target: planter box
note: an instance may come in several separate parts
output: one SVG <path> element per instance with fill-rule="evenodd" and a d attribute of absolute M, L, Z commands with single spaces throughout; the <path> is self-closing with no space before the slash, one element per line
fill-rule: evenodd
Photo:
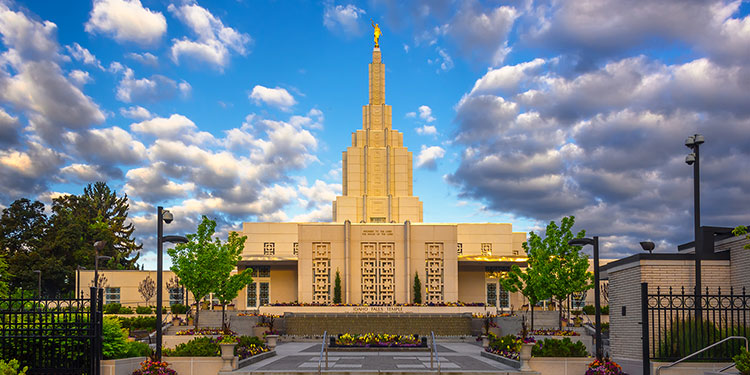
<path fill-rule="evenodd" d="M 270 350 L 272 351 L 265 352 L 239 361 L 238 365 L 238 369 L 260 361 L 271 357 L 276 356 L 276 354 L 275 350 Z"/>
<path fill-rule="evenodd" d="M 481 356 L 487 358 L 494 360 L 508 366 L 518 369 L 521 367 L 520 361 L 515 360 L 508 358 L 492 353 L 484 351 L 481 351 Z"/>
<path fill-rule="evenodd" d="M 217 375 L 223 366 L 223 361 L 221 357 L 163 357 L 163 361 L 167 362 L 170 368 L 174 369 L 180 375 Z M 237 369 L 238 361 L 238 357 L 234 357 L 233 369 Z"/>
<path fill-rule="evenodd" d="M 130 358 L 119 359 L 109 360 L 100 360 L 101 370 L 101 375 L 130 375 L 136 370 L 140 367 L 140 363 L 146 360 L 148 357 L 134 357 Z"/>
<path fill-rule="evenodd" d="M 162 335 L 162 346 L 165 348 L 173 349 L 180 344 L 189 342 L 195 338 L 202 337 L 210 337 L 215 338 L 220 335 Z"/>
<path fill-rule="evenodd" d="M 530 367 L 542 375 L 577 375 L 584 374 L 588 368 L 589 363 L 593 362 L 594 358 L 558 357 L 533 357 L 529 362 Z"/>

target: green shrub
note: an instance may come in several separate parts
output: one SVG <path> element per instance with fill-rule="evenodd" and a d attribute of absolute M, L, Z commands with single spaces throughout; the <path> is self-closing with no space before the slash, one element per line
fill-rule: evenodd
<path fill-rule="evenodd" d="M 127 341 L 126 348 L 123 358 L 142 357 L 146 357 L 151 355 L 151 350 L 148 344 L 143 342 L 137 341 Z"/>
<path fill-rule="evenodd" d="M 610 313 L 609 305 L 606 305 L 601 307 L 601 314 L 604 315 L 609 315 Z"/>
<path fill-rule="evenodd" d="M 585 346 L 582 342 L 572 342 L 571 338 L 566 337 L 561 340 L 555 339 L 546 339 L 537 343 L 532 349 L 532 356 L 541 357 L 588 357 L 588 352 Z"/>
<path fill-rule="evenodd" d="M 252 345 L 260 346 L 264 346 L 265 345 L 264 341 L 259 338 L 256 336 L 241 336 L 239 337 L 238 338 L 238 347 L 241 346 L 248 346 L 248 347 Z"/>
<path fill-rule="evenodd" d="M 505 350 L 513 352 L 519 352 L 521 348 L 521 342 L 516 335 L 509 334 L 490 341 L 490 347 L 500 351 Z"/>
<path fill-rule="evenodd" d="M 131 307 L 124 307 L 120 307 L 119 311 L 116 313 L 121 314 L 132 314 L 134 313 Z"/>
<path fill-rule="evenodd" d="M 182 304 L 175 304 L 171 306 L 171 313 L 174 314 L 184 314 L 186 313 L 188 309 L 187 306 L 186 306 Z"/>
<path fill-rule="evenodd" d="M 152 311 L 151 307 L 145 306 L 138 306 L 136 309 L 136 313 L 139 314 L 151 314 L 152 312 Z"/>
<path fill-rule="evenodd" d="M 186 343 L 180 344 L 174 349 L 168 349 L 164 350 L 164 356 L 183 357 L 195 357 L 200 356 L 209 357 L 220 356 L 220 347 L 216 339 L 204 336 L 196 338 Z"/>
<path fill-rule="evenodd" d="M 29 367 L 24 367 L 20 370 L 20 365 L 16 359 L 12 359 L 7 362 L 0 358 L 0 374 L 5 375 L 25 375 Z"/>
<path fill-rule="evenodd" d="M 662 332 L 657 353 L 658 358 L 673 359 L 677 359 L 688 355 L 706 347 L 723 338 L 730 336 L 742 336 L 744 335 L 750 339 L 747 334 L 750 330 L 746 327 L 736 326 L 719 328 L 710 321 L 706 320 L 702 321 L 700 327 L 694 319 L 687 320 L 674 320 L 670 322 L 662 322 L 663 326 L 668 326 Z M 735 352 L 731 343 L 726 343 L 712 348 L 698 356 L 698 359 L 707 358 L 730 358 Z"/>
<path fill-rule="evenodd" d="M 110 303 L 104 305 L 104 309 L 103 309 L 105 314 L 118 314 L 122 306 L 118 303 Z"/>
<path fill-rule="evenodd" d="M 610 325 L 608 321 L 607 323 L 601 323 L 601 328 L 602 332 L 608 332 L 609 330 Z"/>
<path fill-rule="evenodd" d="M 155 330 L 156 324 L 156 316 L 151 316 L 145 317 L 137 316 L 139 317 L 120 318 L 121 326 L 128 329 L 133 330 L 147 330 L 151 331 Z"/>
<path fill-rule="evenodd" d="M 593 305 L 587 305 L 582 308 L 582 309 L 584 313 L 590 316 L 596 315 L 595 314 L 595 306 Z M 601 307 L 600 311 L 602 315 L 609 315 L 609 307 L 610 306 L 606 305 L 605 306 L 601 306 Z"/>
<path fill-rule="evenodd" d="M 732 358 L 736 366 L 737 370 L 739 370 L 741 375 L 750 375 L 750 352 L 743 347 L 741 347 L 741 353 L 737 355 Z"/>
<path fill-rule="evenodd" d="M 120 325 L 120 320 L 116 317 L 105 317 L 103 321 L 102 334 L 102 354 L 105 359 L 111 359 L 122 358 L 126 351 L 127 335 Z"/>

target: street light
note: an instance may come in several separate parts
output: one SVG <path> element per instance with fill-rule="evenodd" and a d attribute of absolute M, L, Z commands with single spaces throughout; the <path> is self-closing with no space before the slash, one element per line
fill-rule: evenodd
<path fill-rule="evenodd" d="M 653 249 L 654 251 L 655 246 L 654 242 L 648 241 L 641 241 L 640 244 L 643 250 L 649 252 L 649 254 L 652 254 Z"/>
<path fill-rule="evenodd" d="M 163 262 L 163 242 L 178 243 L 185 243 L 189 240 L 183 236 L 163 236 L 163 223 L 170 224 L 174 219 L 173 215 L 169 210 L 164 210 L 162 206 L 157 206 L 157 278 L 156 287 L 157 293 L 156 297 L 157 301 L 156 312 L 156 359 L 161 362 L 162 332 L 162 304 Z"/>
<path fill-rule="evenodd" d="M 38 298 L 41 299 L 41 270 L 33 270 L 33 272 L 38 274 Z"/>
<path fill-rule="evenodd" d="M 603 345 L 601 335 L 601 321 L 600 290 L 599 267 L 599 236 L 595 236 L 592 238 L 579 238 L 568 241 L 568 244 L 572 246 L 580 246 L 591 245 L 593 246 L 594 266 L 595 300 L 595 330 L 596 352 L 596 357 L 600 360 L 602 359 Z"/>
<path fill-rule="evenodd" d="M 697 312 L 696 316 L 700 319 L 702 317 L 701 308 L 701 261 L 702 239 L 700 231 L 700 193 L 699 146 L 705 142 L 704 137 L 699 134 L 695 134 L 686 138 L 685 146 L 694 151 L 687 155 L 685 161 L 689 165 L 693 165 L 694 185 L 694 237 L 695 271 L 695 299 Z"/>

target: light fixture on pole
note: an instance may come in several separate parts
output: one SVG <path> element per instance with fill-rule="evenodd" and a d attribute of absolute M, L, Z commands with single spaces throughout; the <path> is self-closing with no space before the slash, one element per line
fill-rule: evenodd
<path fill-rule="evenodd" d="M 654 242 L 648 241 L 641 241 L 640 244 L 643 250 L 649 252 L 649 254 L 652 254 L 653 249 L 654 251 L 655 246 Z"/>
<path fill-rule="evenodd" d="M 595 333 L 596 355 L 597 359 L 601 360 L 603 356 L 603 345 L 601 335 L 601 310 L 600 291 L 599 268 L 599 236 L 595 236 L 592 238 L 578 238 L 568 241 L 568 244 L 572 246 L 578 246 L 593 245 L 594 266 L 595 302 Z"/>
<path fill-rule="evenodd" d="M 157 267 L 156 296 L 156 349 L 155 356 L 157 361 L 161 361 L 162 345 L 162 298 L 163 293 L 162 289 L 163 277 L 163 242 L 180 243 L 185 243 L 189 241 L 185 236 L 163 236 L 163 223 L 170 224 L 174 219 L 173 215 L 169 210 L 164 210 L 162 206 L 157 206 Z"/>
<path fill-rule="evenodd" d="M 685 142 L 685 146 L 691 149 L 692 153 L 688 154 L 685 159 L 686 164 L 693 166 L 694 181 L 694 244 L 695 266 L 695 305 L 697 310 L 696 317 L 700 319 L 702 315 L 701 311 L 702 307 L 701 288 L 702 284 L 701 267 L 702 249 L 703 245 L 700 230 L 700 157 L 699 148 L 705 141 L 704 137 L 699 134 L 695 134 L 688 137 Z"/>
<path fill-rule="evenodd" d="M 33 272 L 38 274 L 38 298 L 41 299 L 41 270 L 33 270 Z"/>

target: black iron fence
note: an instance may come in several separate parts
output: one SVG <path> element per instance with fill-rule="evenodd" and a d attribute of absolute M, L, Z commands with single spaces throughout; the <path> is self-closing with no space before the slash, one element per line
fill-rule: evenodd
<path fill-rule="evenodd" d="M 643 324 L 643 347 L 644 359 L 664 361 L 675 361 L 730 336 L 739 336 L 750 337 L 750 297 L 744 287 L 740 290 L 718 288 L 712 291 L 707 287 L 697 300 L 694 288 L 657 288 L 655 293 L 649 292 L 647 283 L 641 284 Z M 731 361 L 731 357 L 737 354 L 745 343 L 740 340 L 732 340 L 710 349 L 696 357 L 696 361 Z"/>
<path fill-rule="evenodd" d="M 97 294 L 95 288 L 91 288 L 91 298 L 67 299 L 10 298 L 0 300 L 0 359 L 17 359 L 21 365 L 29 367 L 28 374 L 85 374 L 100 375 L 102 315 L 102 290 Z"/>

